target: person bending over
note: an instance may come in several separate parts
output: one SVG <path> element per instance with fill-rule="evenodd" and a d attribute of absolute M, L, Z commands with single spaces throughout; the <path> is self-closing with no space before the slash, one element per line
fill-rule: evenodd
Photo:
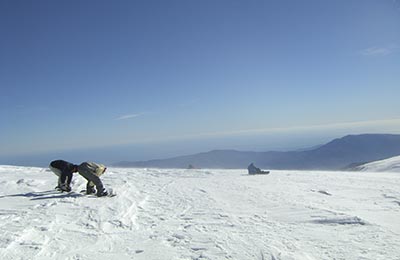
<path fill-rule="evenodd" d="M 71 191 L 71 189 L 70 185 L 72 180 L 73 174 L 74 173 L 78 171 L 78 166 L 69 162 L 62 160 L 55 160 L 50 163 L 49 167 L 52 172 L 58 176 L 58 184 L 56 187 L 57 190 L 69 192 Z"/>
<path fill-rule="evenodd" d="M 97 193 L 96 195 L 100 197 L 103 196 L 107 196 L 108 194 L 107 190 L 105 189 L 101 180 L 100 181 L 100 176 L 105 172 L 107 168 L 103 165 L 92 162 L 83 162 L 78 166 L 78 170 L 79 174 L 85 178 L 87 180 L 86 191 L 87 194 L 95 194 L 97 189 Z M 95 185 L 96 189 L 94 187 Z"/>

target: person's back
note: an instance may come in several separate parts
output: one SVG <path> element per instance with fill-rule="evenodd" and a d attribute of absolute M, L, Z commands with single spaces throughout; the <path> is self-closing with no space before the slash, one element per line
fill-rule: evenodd
<path fill-rule="evenodd" d="M 260 172 L 260 169 L 256 167 L 255 167 L 253 163 L 251 163 L 248 167 L 248 173 L 251 174 L 256 174 Z"/>
<path fill-rule="evenodd" d="M 80 168 L 86 171 L 89 171 L 98 177 L 99 177 L 105 172 L 107 168 L 102 164 L 100 164 L 92 162 L 84 162 L 80 165 L 79 166 Z"/>
<path fill-rule="evenodd" d="M 51 162 L 50 165 L 51 166 L 54 168 L 58 169 L 62 171 L 64 170 L 73 172 L 76 166 L 76 165 L 73 164 L 69 162 L 62 160 L 55 160 Z"/>

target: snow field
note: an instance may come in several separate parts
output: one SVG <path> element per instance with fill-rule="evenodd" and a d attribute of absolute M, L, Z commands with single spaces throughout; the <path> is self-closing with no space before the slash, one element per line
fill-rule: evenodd
<path fill-rule="evenodd" d="M 83 195 L 79 191 L 85 188 L 85 181 L 80 175 L 74 175 L 73 192 L 67 194 L 54 191 L 57 180 L 55 175 L 45 169 L 24 167 L 0 166 L 0 233 L 0 259 L 203 259 L 400 259 L 400 175 L 392 173 L 287 171 L 272 171 L 270 175 L 247 175 L 245 170 L 178 170 L 109 168 L 102 179 L 106 187 L 112 187 L 117 193 L 117 197 L 103 198 Z"/>

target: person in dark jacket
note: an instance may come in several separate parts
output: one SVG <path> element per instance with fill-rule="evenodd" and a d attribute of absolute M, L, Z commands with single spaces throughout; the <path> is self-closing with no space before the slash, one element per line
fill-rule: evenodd
<path fill-rule="evenodd" d="M 252 162 L 248 167 L 248 173 L 251 174 L 256 174 L 261 172 L 261 169 L 257 168 Z"/>
<path fill-rule="evenodd" d="M 58 176 L 58 184 L 56 188 L 57 190 L 69 192 L 71 191 L 71 187 L 70 186 L 72 179 L 73 173 L 76 173 L 78 170 L 78 165 L 73 164 L 69 162 L 62 160 L 56 160 L 51 162 L 49 166 L 50 170 Z"/>
<path fill-rule="evenodd" d="M 263 171 L 259 168 L 257 168 L 252 162 L 248 167 L 248 172 L 250 175 L 257 174 L 268 174 L 271 172 L 267 171 Z"/>

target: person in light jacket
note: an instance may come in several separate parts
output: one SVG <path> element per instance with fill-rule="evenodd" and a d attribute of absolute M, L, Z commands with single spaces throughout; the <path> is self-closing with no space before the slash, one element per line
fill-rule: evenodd
<path fill-rule="evenodd" d="M 82 162 L 78 167 L 78 171 L 81 176 L 82 176 L 87 180 L 86 191 L 87 194 L 92 194 L 96 193 L 96 195 L 100 197 L 103 196 L 107 196 L 109 192 L 105 189 L 100 177 L 105 172 L 107 168 L 103 165 L 92 162 Z M 97 194 L 96 192 L 97 189 Z"/>

